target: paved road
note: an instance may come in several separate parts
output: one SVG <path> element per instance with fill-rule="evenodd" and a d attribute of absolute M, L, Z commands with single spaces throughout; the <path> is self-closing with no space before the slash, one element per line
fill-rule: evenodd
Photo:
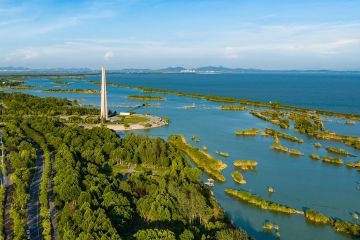
<path fill-rule="evenodd" d="M 37 157 L 34 175 L 29 189 L 30 198 L 27 204 L 27 227 L 30 231 L 30 238 L 38 240 L 38 239 L 42 239 L 41 231 L 40 210 L 39 199 L 40 187 L 40 183 L 42 178 L 43 168 L 44 161 L 43 154 L 39 149 L 37 144 L 33 143 L 34 147 L 36 147 L 37 151 Z"/>

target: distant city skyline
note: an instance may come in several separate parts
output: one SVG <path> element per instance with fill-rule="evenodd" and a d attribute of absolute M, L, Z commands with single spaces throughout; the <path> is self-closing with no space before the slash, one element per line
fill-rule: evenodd
<path fill-rule="evenodd" d="M 317 69 L 340 70 L 360 70 L 360 1 L 354 0 L 337 1 L 333 0 L 309 1 L 281 0 L 277 1 L 189 0 L 178 0 L 168 1 L 162 0 L 52 1 L 39 0 L 35 1 L 0 0 L 0 66 L 19 66 L 33 68 L 99 68 L 105 63 L 108 69 L 141 68 L 157 69 L 172 66 L 182 66 L 189 69 L 204 66 L 223 66 L 233 68 L 255 68 L 267 70 L 308 70 Z"/>

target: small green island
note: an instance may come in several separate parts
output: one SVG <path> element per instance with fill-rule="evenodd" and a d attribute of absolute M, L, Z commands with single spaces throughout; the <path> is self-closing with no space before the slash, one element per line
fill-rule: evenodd
<path fill-rule="evenodd" d="M 283 112 L 272 110 L 261 110 L 263 111 L 255 110 L 251 110 L 250 113 L 251 114 L 256 117 L 263 120 L 279 126 L 282 128 L 287 129 L 290 127 L 290 122 L 289 120 Z"/>
<path fill-rule="evenodd" d="M 279 230 L 279 226 L 268 221 L 263 224 L 263 229 L 267 230 L 265 231 Z"/>
<path fill-rule="evenodd" d="M 303 139 L 299 138 L 296 137 L 289 134 L 284 133 L 273 129 L 267 128 L 265 128 L 265 133 L 268 135 L 272 136 L 276 136 L 283 139 L 289 140 L 294 142 L 303 143 Z"/>
<path fill-rule="evenodd" d="M 200 138 L 194 135 L 192 135 L 191 138 L 191 140 L 198 143 L 199 141 L 200 143 Z"/>
<path fill-rule="evenodd" d="M 352 154 L 347 152 L 346 150 L 340 148 L 330 147 L 326 147 L 326 150 L 330 153 L 341 155 L 346 156 L 350 156 L 354 157 L 356 156 Z"/>
<path fill-rule="evenodd" d="M 264 199 L 259 196 L 255 195 L 243 190 L 236 190 L 227 188 L 226 190 L 225 188 L 225 193 L 231 196 L 249 204 L 265 210 L 281 213 L 286 214 L 303 214 L 303 211 L 300 211 L 296 209 L 283 205 L 272 202 Z"/>
<path fill-rule="evenodd" d="M 74 93 L 91 94 L 100 94 L 100 92 L 99 90 L 87 89 L 44 89 L 46 90 L 42 90 L 42 92 L 47 92 L 64 93 Z"/>
<path fill-rule="evenodd" d="M 323 162 L 329 164 L 337 165 L 341 165 L 345 162 L 340 158 L 334 158 L 327 156 L 323 156 L 322 159 Z"/>
<path fill-rule="evenodd" d="M 310 154 L 309 157 L 314 160 L 320 160 L 321 159 L 319 155 L 315 154 Z"/>
<path fill-rule="evenodd" d="M 215 151 L 216 154 L 218 155 L 226 158 L 230 156 L 230 154 L 228 153 L 223 152 L 219 151 Z"/>
<path fill-rule="evenodd" d="M 341 135 L 336 133 L 330 132 L 318 132 L 313 135 L 316 138 L 320 139 L 337 141 L 341 142 L 355 149 L 360 150 L 360 137 L 351 136 Z"/>
<path fill-rule="evenodd" d="M 307 209 L 305 212 L 305 217 L 306 221 L 313 224 L 317 224 L 328 225 L 332 227 L 335 231 L 343 233 L 355 238 L 360 237 L 360 225 L 352 223 L 335 218 L 333 219 L 311 209 Z"/>
<path fill-rule="evenodd" d="M 315 148 L 321 148 L 322 147 L 321 143 L 317 142 L 315 143 L 314 144 Z"/>
<path fill-rule="evenodd" d="M 256 161 L 250 160 L 235 160 L 233 164 L 235 167 L 239 168 L 244 171 L 251 170 L 255 170 L 257 166 L 258 163 Z"/>
<path fill-rule="evenodd" d="M 236 135 L 241 136 L 254 136 L 261 131 L 260 129 L 252 128 L 253 129 L 243 130 L 237 130 L 235 133 Z"/>
<path fill-rule="evenodd" d="M 360 170 L 360 160 L 359 160 L 355 162 L 349 162 L 345 165 L 349 168 L 355 168 L 359 170 Z"/>
<path fill-rule="evenodd" d="M 347 120 L 345 123 L 345 124 L 350 125 L 355 125 L 356 123 L 356 122 L 351 120 Z"/>
<path fill-rule="evenodd" d="M 280 226 L 276 224 L 274 224 L 267 220 L 263 225 L 263 229 L 267 232 L 272 233 L 276 236 L 276 239 L 280 239 Z"/>
<path fill-rule="evenodd" d="M 74 82 L 64 81 L 53 81 L 52 83 L 56 84 L 57 85 L 69 85 L 73 83 Z"/>
<path fill-rule="evenodd" d="M 133 100 L 151 101 L 165 101 L 166 99 L 167 98 L 157 96 L 145 95 L 130 95 L 126 98 Z"/>
<path fill-rule="evenodd" d="M 231 176 L 232 176 L 233 180 L 238 183 L 241 184 L 245 184 L 247 183 L 243 176 L 240 172 L 236 171 L 234 171 Z"/>
<path fill-rule="evenodd" d="M 277 136 L 275 134 L 274 138 L 274 142 L 272 146 L 272 150 L 273 149 L 277 151 L 289 153 L 290 155 L 299 156 L 303 156 L 304 154 L 298 150 L 296 149 L 290 149 L 287 147 L 281 145 L 279 140 Z"/>

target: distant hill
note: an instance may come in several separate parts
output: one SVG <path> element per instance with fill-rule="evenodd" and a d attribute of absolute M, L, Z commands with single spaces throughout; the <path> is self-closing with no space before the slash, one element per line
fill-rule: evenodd
<path fill-rule="evenodd" d="M 182 67 L 170 67 L 162 69 L 158 70 L 160 71 L 167 72 L 180 72 L 186 70 L 186 68 Z"/>
<path fill-rule="evenodd" d="M 125 73 L 137 73 L 141 74 L 152 73 L 164 73 L 171 74 L 175 73 L 190 74 L 206 74 L 229 73 L 258 73 L 275 72 L 279 73 L 283 72 L 292 73 L 290 72 L 299 73 L 321 73 L 330 72 L 360 72 L 358 71 L 345 71 L 323 70 L 267 70 L 247 68 L 229 68 L 221 66 L 208 66 L 193 68 L 186 68 L 179 66 L 176 66 L 159 69 L 146 69 L 130 68 L 115 70 L 117 69 L 108 70 L 108 74 Z M 81 68 L 61 68 L 39 69 L 35 69 L 23 67 L 17 67 L 9 66 L 7 67 L 0 67 L 0 74 L 20 74 L 25 72 L 28 74 L 62 74 L 100 74 L 100 66 L 99 69 Z"/>
<path fill-rule="evenodd" d="M 30 68 L 20 67 L 15 67 L 9 66 L 11 67 L 0 67 L 0 71 L 27 71 L 31 70 Z"/>
<path fill-rule="evenodd" d="M 196 71 L 203 72 L 217 72 L 232 73 L 249 72 L 261 72 L 265 70 L 256 69 L 252 69 L 238 68 L 229 68 L 221 66 L 208 66 L 206 67 L 201 67 L 193 69 Z"/>

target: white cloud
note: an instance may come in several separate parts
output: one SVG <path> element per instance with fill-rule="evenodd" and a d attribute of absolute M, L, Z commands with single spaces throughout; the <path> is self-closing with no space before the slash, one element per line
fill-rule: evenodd
<path fill-rule="evenodd" d="M 114 55 L 113 51 L 107 51 L 104 56 L 104 60 L 107 61 L 111 60 L 112 59 Z"/>
<path fill-rule="evenodd" d="M 31 60 L 39 57 L 40 54 L 36 51 L 32 49 L 27 49 L 25 50 L 24 50 L 21 52 L 22 56 L 23 59 L 26 60 Z"/>
<path fill-rule="evenodd" d="M 226 47 L 225 50 L 225 58 L 234 59 L 240 58 L 239 57 L 239 50 L 236 48 L 230 47 Z"/>
<path fill-rule="evenodd" d="M 40 56 L 40 52 L 34 49 L 18 49 L 16 50 L 5 57 L 4 60 L 5 62 L 20 61 L 26 61 L 33 60 L 39 57 Z"/>

